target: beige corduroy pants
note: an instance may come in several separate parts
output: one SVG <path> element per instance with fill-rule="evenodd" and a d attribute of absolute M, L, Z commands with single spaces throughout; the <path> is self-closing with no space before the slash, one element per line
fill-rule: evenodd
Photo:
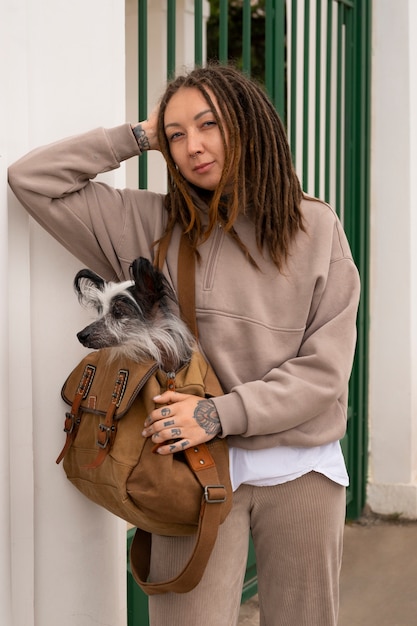
<path fill-rule="evenodd" d="M 336 626 L 338 617 L 339 585 L 345 515 L 345 489 L 319 473 L 311 472 L 295 480 L 272 487 L 257 487 L 243 484 L 234 494 L 234 503 L 231 513 L 220 528 L 217 542 L 202 580 L 194 590 L 185 594 L 168 594 L 149 597 L 151 626 L 236 626 L 238 622 L 241 594 L 247 559 L 249 531 L 252 535 L 256 554 L 260 611 L 260 626 Z M 177 573 L 190 553 L 194 543 L 194 537 L 168 537 L 154 536 L 152 543 L 151 580 L 167 579 Z"/>

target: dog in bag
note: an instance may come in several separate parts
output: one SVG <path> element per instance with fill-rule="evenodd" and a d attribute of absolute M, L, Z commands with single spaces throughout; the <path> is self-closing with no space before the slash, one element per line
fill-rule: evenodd
<path fill-rule="evenodd" d="M 64 383 L 61 393 L 63 400 L 72 408 L 65 414 L 64 429 L 66 440 L 56 463 L 62 460 L 67 477 L 76 488 L 92 501 L 137 527 L 131 547 L 130 563 L 134 578 L 147 594 L 172 592 L 183 593 L 195 587 L 201 578 L 216 538 L 218 528 L 231 509 L 232 499 L 227 442 L 217 437 L 208 442 L 168 455 L 155 454 L 155 447 L 150 438 L 142 437 L 145 419 L 155 407 L 153 398 L 167 390 L 208 398 L 223 394 L 222 389 L 213 371 L 198 349 L 196 340 L 186 323 L 172 310 L 176 303 L 175 294 L 162 272 L 141 256 L 131 266 L 132 280 L 119 283 L 107 282 L 89 269 L 79 271 L 74 280 L 74 287 L 81 304 L 95 311 L 96 319 L 77 334 L 78 340 L 86 347 L 93 350 L 73 370 Z M 167 581 L 148 581 L 152 533 L 173 536 L 196 534 L 196 547 L 188 562 L 178 575 Z"/>

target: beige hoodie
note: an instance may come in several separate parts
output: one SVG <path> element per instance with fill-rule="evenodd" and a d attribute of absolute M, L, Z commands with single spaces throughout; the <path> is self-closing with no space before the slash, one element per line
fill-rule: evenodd
<path fill-rule="evenodd" d="M 220 379 L 225 395 L 215 399 L 223 431 L 231 445 L 253 449 L 279 445 L 316 446 L 343 438 L 346 426 L 347 392 L 356 339 L 356 316 L 360 290 L 359 279 L 344 232 L 336 215 L 326 203 L 306 197 L 301 204 L 307 232 L 300 231 L 295 239 L 287 265 L 280 274 L 268 257 L 258 251 L 252 222 L 242 212 L 235 225 L 236 231 L 258 264 L 259 270 L 251 265 L 233 240 L 219 226 L 200 248 L 201 261 L 196 268 L 196 310 L 201 347 Z M 166 220 L 163 195 L 141 190 L 117 190 L 105 184 L 91 181 L 97 174 L 117 168 L 122 161 L 140 153 L 129 123 L 112 129 L 99 129 L 34 150 L 9 168 L 9 183 L 22 204 L 43 227 L 86 265 L 107 279 L 117 280 L 129 278 L 129 265 L 138 256 L 153 258 L 152 243 L 162 234 Z M 164 271 L 176 287 L 179 228 L 174 231 Z"/>

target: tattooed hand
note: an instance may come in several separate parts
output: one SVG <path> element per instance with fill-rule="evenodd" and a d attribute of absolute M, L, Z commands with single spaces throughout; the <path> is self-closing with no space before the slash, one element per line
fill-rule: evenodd
<path fill-rule="evenodd" d="M 157 408 L 150 414 L 145 422 L 142 434 L 145 437 L 151 437 L 153 442 L 158 446 L 157 453 L 164 454 L 174 453 L 210 440 L 221 433 L 221 425 L 214 401 L 195 396 L 173 392 L 166 392 L 160 396 L 154 398 L 155 404 L 162 404 L 161 408 Z"/>
<path fill-rule="evenodd" d="M 201 399 L 198 403 L 194 411 L 194 418 L 203 430 L 208 434 L 212 434 L 213 437 L 219 434 L 221 430 L 220 420 L 214 402 L 209 399 Z"/>
<path fill-rule="evenodd" d="M 141 152 L 152 150 L 158 150 L 159 148 L 157 136 L 157 117 L 158 109 L 156 108 L 151 114 L 148 119 L 137 124 L 132 124 L 132 130 L 134 134 Z"/>

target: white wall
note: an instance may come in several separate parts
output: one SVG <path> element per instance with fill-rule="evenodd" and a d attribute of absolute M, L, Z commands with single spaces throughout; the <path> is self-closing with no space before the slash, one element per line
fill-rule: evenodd
<path fill-rule="evenodd" d="M 417 8 L 415 0 L 379 0 L 373 3 L 372 107 L 371 202 L 371 312 L 370 335 L 370 470 L 368 500 L 373 511 L 386 514 L 399 513 L 417 519 L 417 306 L 417 135 L 416 127 L 417 117 Z"/>
<path fill-rule="evenodd" d="M 0 378 L 2 400 L 0 449 L 0 623 L 9 626 L 84 626 L 99 625 L 124 626 L 126 622 L 125 558 L 126 544 L 125 525 L 86 500 L 66 480 L 62 467 L 56 466 L 55 460 L 65 438 L 62 430 L 65 407 L 60 399 L 60 388 L 69 371 L 85 353 L 74 336 L 86 321 L 72 290 L 72 280 L 80 264 L 28 218 L 5 184 L 5 166 L 33 147 L 98 126 L 110 126 L 125 122 L 124 43 L 124 0 L 2 0 L 1 26 L 0 155 L 0 238 L 0 278 L 3 295 L 9 290 L 9 308 L 6 296 L 1 299 L 0 338 L 1 345 Z M 105 179 L 118 186 L 124 185 L 124 172 L 123 168 Z M 9 212 L 9 259 L 4 258 L 8 248 L 4 245 L 7 208 Z"/>
<path fill-rule="evenodd" d="M 7 254 L 8 250 L 7 231 L 7 126 L 6 113 L 7 94 L 3 87 L 0 91 L 0 295 L 0 359 L 0 396 L 2 400 L 2 407 L 0 411 L 0 552 L 0 624 L 12 624 L 11 567 L 10 541 L 11 537 L 10 495 L 9 433 L 8 378 L 8 301 L 7 297 L 8 281 L 8 269 Z M 5 86 L 7 77 L 7 71 L 4 54 L 0 54 L 0 84 Z M 6 41 L 6 22 L 1 18 L 0 23 L 0 42 Z"/>

